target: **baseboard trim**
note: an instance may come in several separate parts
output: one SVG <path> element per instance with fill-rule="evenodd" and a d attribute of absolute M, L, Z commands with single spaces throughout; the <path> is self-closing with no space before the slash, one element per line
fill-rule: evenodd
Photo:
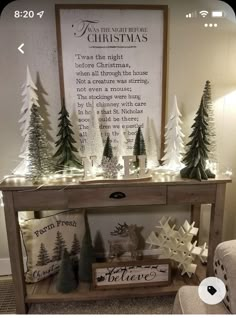
<path fill-rule="evenodd" d="M 12 275 L 11 274 L 12 272 L 11 271 L 10 258 L 1 258 L 0 261 L 0 276 Z M 26 262 L 27 258 L 25 256 L 23 259 L 24 264 L 24 268 L 26 271 Z"/>

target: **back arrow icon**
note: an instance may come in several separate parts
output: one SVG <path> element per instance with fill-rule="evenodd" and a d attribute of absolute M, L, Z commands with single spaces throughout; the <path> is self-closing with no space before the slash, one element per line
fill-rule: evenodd
<path fill-rule="evenodd" d="M 24 54 L 24 50 L 23 52 L 22 48 L 24 45 L 24 43 L 22 43 L 18 48 L 19 51 L 23 54 Z"/>

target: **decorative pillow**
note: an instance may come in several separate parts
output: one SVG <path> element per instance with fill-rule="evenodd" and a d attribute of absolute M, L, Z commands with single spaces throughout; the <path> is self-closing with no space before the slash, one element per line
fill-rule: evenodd
<path fill-rule="evenodd" d="M 27 256 L 27 271 L 25 274 L 26 283 L 33 283 L 41 280 L 59 271 L 62 254 L 65 247 L 71 255 L 79 255 L 80 251 L 80 246 L 85 232 L 84 217 L 84 209 L 78 209 L 63 212 L 38 219 L 19 220 L 21 230 Z"/>

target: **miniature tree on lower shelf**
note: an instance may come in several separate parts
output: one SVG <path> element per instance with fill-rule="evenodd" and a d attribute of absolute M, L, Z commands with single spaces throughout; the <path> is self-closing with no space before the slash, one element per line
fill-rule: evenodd
<path fill-rule="evenodd" d="M 94 248 L 93 248 L 90 230 L 88 220 L 87 214 L 86 212 L 84 216 L 85 220 L 85 233 L 83 238 L 80 252 L 79 271 L 79 279 L 80 281 L 91 282 L 92 280 L 92 264 L 96 261 Z"/>
<path fill-rule="evenodd" d="M 63 257 L 62 260 L 59 273 L 57 279 L 56 285 L 57 291 L 61 292 L 62 293 L 68 293 L 72 291 L 77 288 L 77 282 L 73 268 L 73 264 L 67 249 L 64 249 Z"/>

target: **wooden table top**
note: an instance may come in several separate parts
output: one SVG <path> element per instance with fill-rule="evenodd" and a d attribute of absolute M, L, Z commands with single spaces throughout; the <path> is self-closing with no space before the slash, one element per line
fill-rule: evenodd
<path fill-rule="evenodd" d="M 165 185 L 196 185 L 211 184 L 226 183 L 230 183 L 233 181 L 230 177 L 218 175 L 213 179 L 204 180 L 200 181 L 193 179 L 184 179 L 177 175 L 156 174 L 151 177 L 147 178 L 125 179 L 101 179 L 85 180 L 81 177 L 69 176 L 71 177 L 61 177 L 60 179 L 56 180 L 49 179 L 38 183 L 31 183 L 33 182 L 24 178 L 17 177 L 13 179 L 12 177 L 8 177 L 3 180 L 0 185 L 0 191 L 10 191 L 42 189 L 51 189 L 74 188 L 103 187 L 111 186 L 140 187 L 150 186 Z"/>

